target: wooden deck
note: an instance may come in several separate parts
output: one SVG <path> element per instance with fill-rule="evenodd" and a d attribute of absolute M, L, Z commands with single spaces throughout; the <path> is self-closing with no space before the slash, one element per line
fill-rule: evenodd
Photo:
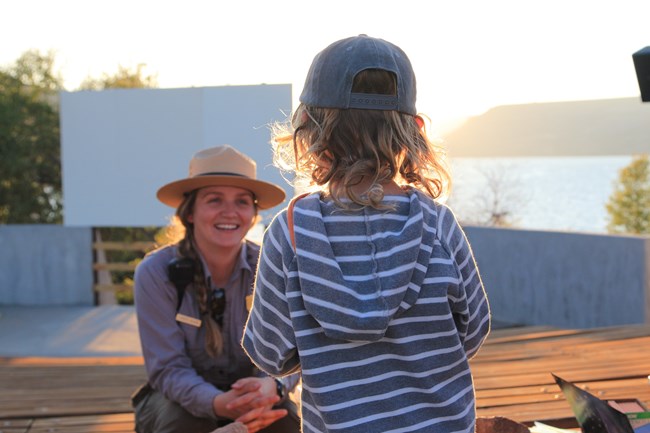
<path fill-rule="evenodd" d="M 519 328 L 494 331 L 472 364 L 477 394 L 477 410 L 479 416 L 504 416 L 529 425 L 533 422 L 557 419 L 574 419 L 573 413 L 551 375 L 553 373 L 577 385 L 603 400 L 616 399 L 638 399 L 645 407 L 650 407 L 650 325 L 583 330 L 561 330 L 546 328 Z"/>
<path fill-rule="evenodd" d="M 556 419 L 573 420 L 573 414 L 554 382 L 551 373 L 577 384 L 602 399 L 637 399 L 646 406 L 650 406 L 650 325 L 584 330 L 560 330 L 548 328 L 513 328 L 493 331 L 478 356 L 471 361 L 477 393 L 478 416 L 502 416 L 526 423 Z M 133 432 L 133 416 L 129 402 L 130 392 L 145 380 L 142 358 L 0 358 L 0 433 L 42 433 Z"/>

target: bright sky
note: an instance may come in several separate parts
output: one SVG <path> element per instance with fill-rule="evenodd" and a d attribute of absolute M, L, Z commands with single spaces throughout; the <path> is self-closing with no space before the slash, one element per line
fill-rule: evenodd
<path fill-rule="evenodd" d="M 145 74 L 156 74 L 161 88 L 288 83 L 293 84 L 294 101 L 299 96 L 307 69 L 316 53 L 333 41 L 361 33 L 386 39 L 400 46 L 411 58 L 418 81 L 418 110 L 430 116 L 435 127 L 463 116 L 477 115 L 494 106 L 525 103 L 639 96 L 639 91 L 631 54 L 650 44 L 650 1 L 646 0 L 330 0 L 317 2 L 309 0 L 111 0 L 21 0 L 3 2 L 2 11 L 0 66 L 12 64 L 26 49 L 54 50 L 67 90 L 75 90 L 85 77 L 117 72 L 118 65 L 130 67 L 146 63 Z"/>

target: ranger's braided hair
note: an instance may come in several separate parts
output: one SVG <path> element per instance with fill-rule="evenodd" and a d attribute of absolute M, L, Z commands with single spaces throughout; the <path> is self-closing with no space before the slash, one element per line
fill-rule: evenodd
<path fill-rule="evenodd" d="M 205 343 L 206 351 L 210 356 L 215 357 L 221 354 L 223 349 L 223 338 L 220 327 L 213 318 L 208 305 L 208 289 L 206 285 L 206 279 L 201 259 L 198 253 L 193 234 L 193 224 L 189 221 L 189 217 L 192 213 L 197 195 L 197 189 L 186 195 L 183 201 L 178 207 L 176 212 L 176 216 L 184 228 L 184 235 L 178 244 L 178 252 L 181 257 L 192 259 L 194 263 L 194 280 L 193 285 L 195 289 L 200 312 L 202 317 L 202 321 L 205 325 L 206 338 Z"/>

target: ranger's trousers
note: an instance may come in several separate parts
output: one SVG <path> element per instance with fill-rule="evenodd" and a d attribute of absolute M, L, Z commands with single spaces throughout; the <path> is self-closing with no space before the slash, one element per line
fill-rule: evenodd
<path fill-rule="evenodd" d="M 233 421 L 226 419 L 218 420 L 196 417 L 174 402 L 167 399 L 158 391 L 151 389 L 149 393 L 134 406 L 136 424 L 135 429 L 137 433 L 209 433 L 218 428 L 226 425 Z M 286 407 L 294 403 L 287 402 L 279 406 L 289 409 L 288 415 L 260 431 L 260 433 L 300 433 L 300 422 L 293 407 Z"/>

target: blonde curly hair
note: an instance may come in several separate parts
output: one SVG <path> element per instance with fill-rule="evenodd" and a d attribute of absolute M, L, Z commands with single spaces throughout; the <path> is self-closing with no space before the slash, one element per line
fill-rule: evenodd
<path fill-rule="evenodd" d="M 444 153 L 441 147 L 428 138 L 421 118 L 395 111 L 356 109 L 337 109 L 313 107 L 300 104 L 288 123 L 274 125 L 272 141 L 275 165 L 285 171 L 296 172 L 294 183 L 318 186 L 342 208 L 347 209 L 370 206 L 379 209 L 383 208 L 381 202 L 384 196 L 383 184 L 393 181 L 399 184 L 408 184 L 424 191 L 434 198 L 440 197 L 450 188 L 451 180 L 444 159 Z M 353 93 L 396 94 L 396 88 L 394 75 L 387 71 L 371 69 L 363 71 L 354 78 Z M 354 191 L 361 182 L 370 180 L 370 187 L 360 194 Z"/>

